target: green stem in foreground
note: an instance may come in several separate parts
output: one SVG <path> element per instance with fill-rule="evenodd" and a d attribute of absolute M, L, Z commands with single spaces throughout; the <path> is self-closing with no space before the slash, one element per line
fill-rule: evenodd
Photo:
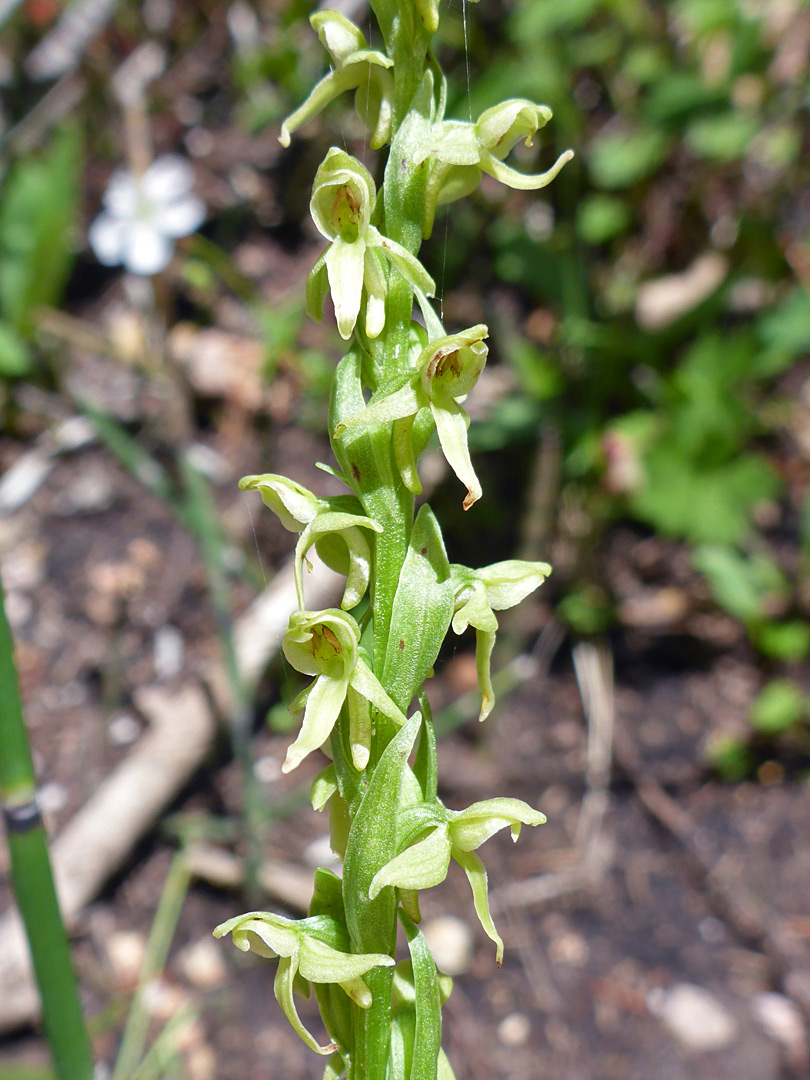
<path fill-rule="evenodd" d="M 35 975 L 40 993 L 45 1031 L 58 1077 L 62 1080 L 90 1080 L 94 1072 L 93 1057 L 52 874 L 45 831 L 36 802 L 36 782 L 24 719 L 13 655 L 13 642 L 6 616 L 2 587 L 0 582 L 0 765 L 0 793 L 11 858 L 11 881 L 28 939 Z"/>

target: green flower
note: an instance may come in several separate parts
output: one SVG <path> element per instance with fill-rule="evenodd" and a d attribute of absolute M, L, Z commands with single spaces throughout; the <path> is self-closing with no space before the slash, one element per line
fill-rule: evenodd
<path fill-rule="evenodd" d="M 279 140 L 284 147 L 289 146 L 291 133 L 320 113 L 325 106 L 345 91 L 355 89 L 355 106 L 359 116 L 372 132 L 370 142 L 371 148 L 379 148 L 389 140 L 391 132 L 393 89 L 393 82 L 390 71 L 393 63 L 384 53 L 369 49 L 363 33 L 343 15 L 331 10 L 323 10 L 312 15 L 309 20 L 333 62 L 333 69 L 317 84 L 303 104 L 283 122 Z"/>
<path fill-rule="evenodd" d="M 331 244 L 312 269 L 307 282 L 307 312 L 316 321 L 320 320 L 327 289 L 331 290 L 339 332 L 345 340 L 351 336 L 359 314 L 364 290 L 366 295 L 365 333 L 373 339 L 382 332 L 385 320 L 385 301 L 388 285 L 385 267 L 385 259 L 416 289 L 428 296 L 434 296 L 435 284 L 418 260 L 405 248 L 380 232 L 370 223 L 377 196 L 374 180 L 363 164 L 340 149 L 332 147 L 316 173 L 311 202 L 311 212 L 317 228 Z"/>
<path fill-rule="evenodd" d="M 566 150 L 549 169 L 540 174 L 526 175 L 505 164 L 503 160 L 520 140 L 531 146 L 534 134 L 552 118 L 551 108 L 522 99 L 510 99 L 485 111 L 475 123 L 451 120 L 438 122 L 433 128 L 432 139 L 418 155 L 421 160 L 432 159 L 427 188 L 425 217 L 422 231 L 426 236 L 430 235 L 437 206 L 456 201 L 476 189 L 484 172 L 512 188 L 522 190 L 537 190 L 549 184 L 573 156 L 573 150 Z"/>
<path fill-rule="evenodd" d="M 400 816 L 398 827 L 403 839 L 403 850 L 377 872 L 370 884 L 369 895 L 373 900 L 385 886 L 411 891 L 432 887 L 445 880 L 451 857 L 464 869 L 472 889 L 475 909 L 484 931 L 496 945 L 496 957 L 499 967 L 503 956 L 503 943 L 495 927 L 489 910 L 487 876 L 483 863 L 475 853 L 476 849 L 499 830 L 509 826 L 513 841 L 517 841 L 523 824 L 534 826 L 545 823 L 546 817 L 519 799 L 497 798 L 476 803 L 461 812 L 450 811 L 440 804 L 423 804 L 405 811 Z"/>
<path fill-rule="evenodd" d="M 452 622 L 453 631 L 460 636 L 471 624 L 476 629 L 476 665 L 479 684 L 482 694 L 482 706 L 478 720 L 483 721 L 490 714 L 495 702 L 491 679 L 491 658 L 498 626 L 494 611 L 512 608 L 542 584 L 552 570 L 548 563 L 508 560 L 476 570 L 456 564 L 450 565 L 455 597 L 455 612 Z"/>
<path fill-rule="evenodd" d="M 297 611 L 292 615 L 282 646 L 285 657 L 296 670 L 317 677 L 290 705 L 291 712 L 305 711 L 300 733 L 288 751 L 281 770 L 286 773 L 297 767 L 304 758 L 328 739 L 345 701 L 348 708 L 351 752 L 355 768 L 364 770 L 370 755 L 371 733 L 370 704 L 401 726 L 407 720 L 382 687 L 360 650 L 360 628 L 351 616 L 337 609 L 327 609 L 319 612 Z"/>
<path fill-rule="evenodd" d="M 240 490 L 258 490 L 265 505 L 274 512 L 286 530 L 301 534 L 295 552 L 295 577 L 299 608 L 303 608 L 303 564 L 308 550 L 314 544 L 321 558 L 329 568 L 346 576 L 346 586 L 340 606 L 349 611 L 358 604 L 368 588 L 370 569 L 370 548 L 362 530 L 368 529 L 378 533 L 383 530 L 376 522 L 358 512 L 362 508 L 353 496 L 318 497 L 296 482 L 277 474 L 262 474 L 243 477 L 239 482 Z"/>
<path fill-rule="evenodd" d="M 475 385 L 486 363 L 487 347 L 483 340 L 489 335 L 486 325 L 477 325 L 458 334 L 438 338 L 424 347 L 418 357 L 416 371 L 398 390 L 382 389 L 364 410 L 340 424 L 335 433 L 336 437 L 345 429 L 393 423 L 394 453 L 405 484 L 416 494 L 421 490 L 416 470 L 413 447 L 413 425 L 420 408 L 428 408 L 435 422 L 441 447 L 448 464 L 468 490 L 462 506 L 467 510 L 482 496 L 482 490 L 470 459 L 467 438 L 468 416 L 459 403 Z"/>
<path fill-rule="evenodd" d="M 324 916 L 295 921 L 267 912 L 249 912 L 229 920 L 216 927 L 213 933 L 217 939 L 230 933 L 237 948 L 279 961 L 274 984 L 274 992 L 277 1000 L 296 1033 L 317 1054 L 330 1055 L 338 1048 L 333 1042 L 322 1047 L 303 1025 L 296 1010 L 293 993 L 294 989 L 308 997 L 309 983 L 338 984 L 359 1007 L 369 1009 L 373 997 L 362 977 L 373 968 L 394 965 L 394 959 L 384 954 L 353 954 L 340 950 L 328 942 L 348 939 L 345 930 L 333 919 Z"/>

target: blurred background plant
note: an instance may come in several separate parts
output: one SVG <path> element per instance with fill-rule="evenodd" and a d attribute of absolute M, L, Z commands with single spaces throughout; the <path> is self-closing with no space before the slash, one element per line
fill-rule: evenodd
<path fill-rule="evenodd" d="M 810 758 L 810 690 L 804 665 L 810 653 L 810 159 L 807 152 L 810 81 L 810 8 L 797 0 L 567 0 L 488 0 L 469 10 L 455 0 L 443 6 L 439 37 L 443 68 L 451 75 L 449 116 L 475 116 L 503 97 L 523 96 L 552 106 L 555 122 L 543 131 L 542 167 L 570 145 L 578 155 L 552 187 L 538 196 L 485 181 L 473 197 L 438 213 L 424 261 L 438 284 L 447 324 L 489 323 L 502 355 L 491 353 L 469 438 L 489 506 L 473 508 L 464 526 L 437 457 L 433 480 L 455 561 L 513 555 L 551 561 L 555 570 L 535 616 L 512 627 L 517 641 L 532 637 L 551 618 L 576 638 L 611 637 L 618 667 L 630 653 L 675 672 L 732 652 L 744 657 L 753 679 L 745 705 L 701 739 L 701 764 L 731 783 L 747 778 L 766 786 L 807 774 Z M 202 552 L 202 569 L 183 595 L 210 596 L 217 614 L 185 628 L 187 652 L 213 630 L 227 655 L 231 613 L 257 590 L 286 542 L 262 517 L 254 531 L 233 481 L 242 473 L 308 459 L 298 440 L 324 434 L 330 371 L 340 345 L 332 320 L 313 328 L 304 317 L 301 286 L 322 245 L 307 220 L 310 177 L 330 144 L 345 144 L 361 157 L 364 131 L 348 99 L 306 126 L 283 158 L 277 144 L 278 126 L 323 72 L 323 50 L 305 20 L 314 6 L 301 0 L 142 0 L 0 0 L 0 400 L 4 422 L 0 513 L 12 516 L 31 501 L 58 461 L 99 440 L 129 477 L 165 503 Z M 173 259 L 155 282 L 97 263 L 86 238 L 114 171 L 131 165 L 137 121 L 122 122 L 121 71 L 145 46 L 162 57 L 143 87 L 142 118 L 153 158 L 177 154 L 188 161 L 209 214 L 197 233 L 179 239 Z M 86 609 L 116 643 L 99 668 L 105 716 L 126 705 L 139 668 L 127 660 L 126 611 L 137 608 L 121 569 L 111 597 L 95 586 Z M 60 494 L 59 515 L 104 513 L 120 496 L 85 479 Z M 275 671 L 280 688 L 258 702 L 278 729 L 297 686 L 289 672 Z M 253 808 L 252 832 L 263 835 L 276 810 Z M 12 577 L 8 617 L 26 625 Z M 77 415 L 90 421 L 84 432 L 59 426 Z M 101 567 L 131 565 L 105 551 Z M 346 6 L 363 26 L 362 1 Z"/>

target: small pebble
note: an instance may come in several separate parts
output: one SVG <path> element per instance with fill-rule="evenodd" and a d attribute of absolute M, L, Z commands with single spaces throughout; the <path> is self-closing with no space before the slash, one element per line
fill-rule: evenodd
<path fill-rule="evenodd" d="M 334 869 L 339 866 L 341 861 L 332 851 L 328 835 L 322 835 L 307 845 L 303 852 L 303 857 L 306 864 L 312 867 L 324 867 L 328 869 Z"/>
<path fill-rule="evenodd" d="M 765 1031 L 773 1040 L 786 1048 L 795 1059 L 806 1060 L 808 1053 L 807 1040 L 801 1014 L 795 1004 L 783 995 L 773 992 L 758 994 L 750 1002 L 753 1013 Z"/>
<path fill-rule="evenodd" d="M 37 796 L 37 800 L 40 808 L 43 814 L 51 815 L 57 813 L 63 809 L 67 803 L 67 791 L 64 786 L 55 782 L 49 782 L 44 784 L 38 789 Z"/>
<path fill-rule="evenodd" d="M 122 930 L 110 934 L 106 943 L 107 954 L 117 985 L 125 989 L 133 988 L 137 983 L 145 954 L 146 941 L 143 935 L 135 931 Z"/>
<path fill-rule="evenodd" d="M 515 1012 L 504 1018 L 498 1026 L 497 1033 L 500 1042 L 504 1045 L 510 1047 L 518 1047 L 524 1045 L 528 1040 L 531 1033 L 531 1022 L 525 1014 Z"/>
<path fill-rule="evenodd" d="M 112 718 L 108 726 L 108 739 L 113 746 L 124 746 L 131 745 L 139 736 L 141 732 L 141 725 L 137 719 L 130 714 L 122 713 Z"/>
<path fill-rule="evenodd" d="M 256 760 L 253 767 L 254 774 L 260 782 L 268 784 L 275 782 L 282 776 L 281 769 L 281 764 L 278 759 L 270 755 L 264 755 Z"/>
<path fill-rule="evenodd" d="M 165 624 L 155 632 L 153 647 L 154 651 L 154 665 L 156 678 L 160 681 L 167 681 L 175 677 L 182 669 L 184 661 L 184 644 L 182 636 L 178 630 L 169 624 Z"/>
<path fill-rule="evenodd" d="M 725 940 L 726 934 L 725 928 L 721 920 L 713 916 L 707 916 L 702 919 L 698 925 L 698 931 L 702 939 L 709 944 L 719 944 Z"/>
<path fill-rule="evenodd" d="M 460 975 L 468 969 L 472 958 L 473 948 L 473 936 L 468 924 L 455 916 L 446 915 L 432 919 L 423 926 L 423 932 L 439 970 L 451 976 Z"/>
<path fill-rule="evenodd" d="M 704 1052 L 721 1050 L 733 1043 L 738 1034 L 738 1025 L 735 1019 L 718 999 L 704 988 L 683 982 L 666 991 L 652 991 L 647 998 L 648 1007 L 652 1013 L 656 1014 L 670 1031 L 685 1047 L 698 1052 Z"/>
<path fill-rule="evenodd" d="M 178 957 L 178 964 L 182 973 L 191 985 L 198 989 L 207 990 L 221 985 L 227 980 L 228 974 L 221 950 L 212 938 L 205 937 L 185 948 Z"/>

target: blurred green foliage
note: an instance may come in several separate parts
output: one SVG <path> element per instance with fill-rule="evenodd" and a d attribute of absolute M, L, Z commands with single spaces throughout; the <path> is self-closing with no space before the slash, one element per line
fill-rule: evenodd
<path fill-rule="evenodd" d="M 29 343 L 36 327 L 36 316 L 38 308 L 58 305 L 72 265 L 79 191 L 80 135 L 78 127 L 72 124 L 62 128 L 43 152 L 19 158 L 6 174 L 0 187 L 0 376 L 17 376 L 27 374 L 34 365 Z"/>

